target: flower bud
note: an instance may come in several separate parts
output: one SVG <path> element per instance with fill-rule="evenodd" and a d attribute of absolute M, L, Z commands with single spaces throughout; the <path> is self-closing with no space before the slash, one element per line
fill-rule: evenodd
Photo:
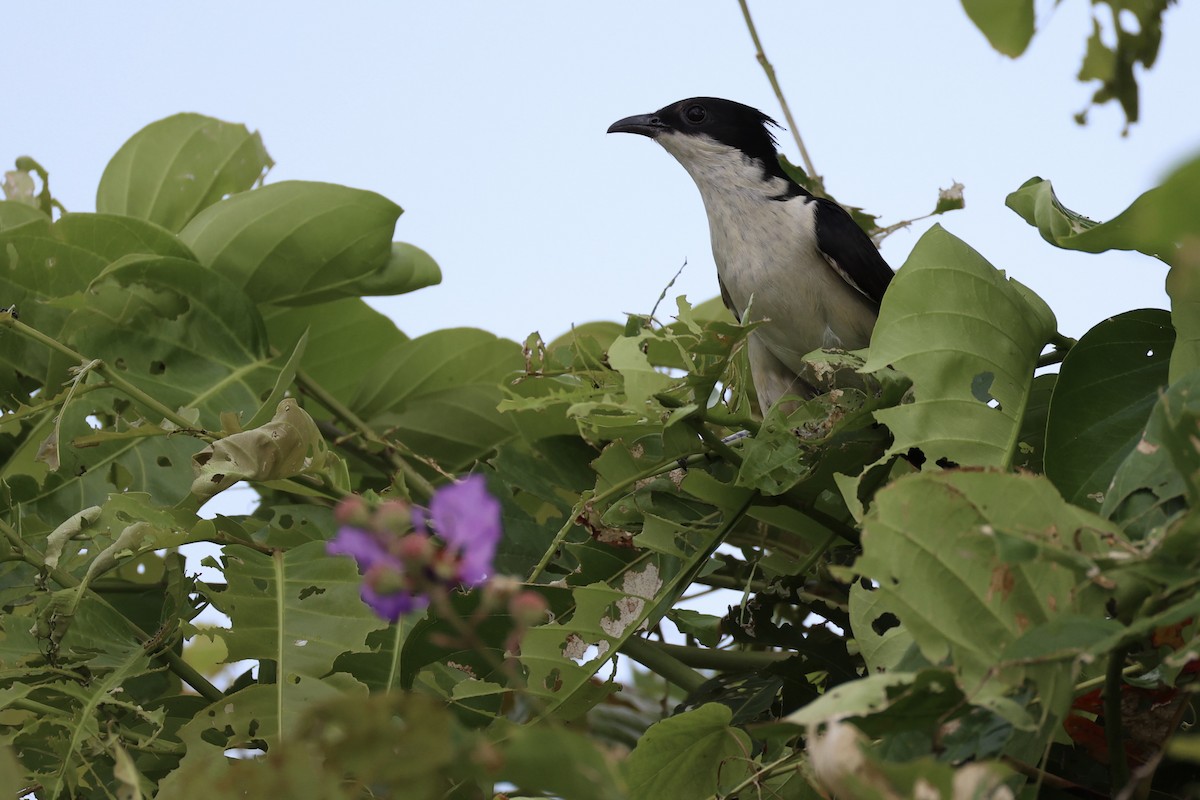
<path fill-rule="evenodd" d="M 342 498 L 334 508 L 334 518 L 340 525 L 361 528 L 366 527 L 370 520 L 370 510 L 367 503 L 361 495 L 351 494 Z"/>
<path fill-rule="evenodd" d="M 517 623 L 527 627 L 531 627 L 546 621 L 549 606 L 544 596 L 538 592 L 531 590 L 523 590 L 511 597 L 508 604 L 509 613 Z"/>
<path fill-rule="evenodd" d="M 406 566 L 410 570 L 423 568 L 433 562 L 437 554 L 436 546 L 428 535 L 420 533 L 411 533 L 400 538 L 395 544 L 395 553 Z"/>
<path fill-rule="evenodd" d="M 377 507 L 372 518 L 372 523 L 377 530 L 397 533 L 401 533 L 410 530 L 412 525 L 410 504 L 401 500 L 390 500 L 382 503 Z"/>

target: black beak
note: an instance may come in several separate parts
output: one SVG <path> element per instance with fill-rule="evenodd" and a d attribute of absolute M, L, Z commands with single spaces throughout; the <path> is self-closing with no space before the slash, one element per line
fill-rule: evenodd
<path fill-rule="evenodd" d="M 612 124 L 608 129 L 607 133 L 621 132 L 632 133 L 646 136 L 654 139 L 669 128 L 656 114 L 645 114 L 627 117 Z"/>

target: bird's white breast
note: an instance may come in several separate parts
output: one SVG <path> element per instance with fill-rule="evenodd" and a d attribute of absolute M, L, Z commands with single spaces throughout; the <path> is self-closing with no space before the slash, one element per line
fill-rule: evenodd
<path fill-rule="evenodd" d="M 699 188 L 708 215 L 714 259 L 722 282 L 743 321 L 770 320 L 759 331 L 774 356 L 799 372 L 804 354 L 822 347 L 860 348 L 868 345 L 875 314 L 859 294 L 836 273 L 817 246 L 815 223 L 816 203 L 802 195 L 779 201 L 789 187 L 783 179 L 765 175 L 761 164 L 738 150 L 706 136 L 663 135 L 657 139 L 688 171 Z"/>

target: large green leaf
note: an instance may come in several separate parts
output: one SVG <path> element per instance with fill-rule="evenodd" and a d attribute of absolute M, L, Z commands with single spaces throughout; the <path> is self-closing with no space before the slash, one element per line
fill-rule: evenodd
<path fill-rule="evenodd" d="M 703 798 L 722 795 L 721 790 L 733 788 L 750 773 L 751 742 L 745 731 L 729 726 L 733 714 L 727 705 L 710 703 L 667 719 L 650 726 L 624 764 L 631 800 L 657 800 L 661 798 Z"/>
<path fill-rule="evenodd" d="M 1135 446 L 1119 466 L 1105 495 L 1102 510 L 1103 515 L 1120 522 L 1127 532 L 1144 537 L 1172 522 L 1200 499 L 1200 485 L 1196 475 L 1195 452 L 1192 437 L 1200 419 L 1200 372 L 1194 372 L 1170 386 L 1158 397 L 1145 428 Z"/>
<path fill-rule="evenodd" d="M 994 48 L 1005 55 L 1015 58 L 1024 52 L 1034 34 L 1035 13 L 1033 0 L 962 0 L 963 8 L 972 21 L 986 37 Z"/>
<path fill-rule="evenodd" d="M 51 337 L 59 335 L 69 312 L 47 302 L 83 290 L 108 263 L 109 259 L 76 244 L 69 243 L 59 236 L 59 225 L 52 225 L 44 216 L 0 233 L 0 292 L 4 307 L 15 306 L 24 323 Z M 25 395 L 34 388 L 54 386 L 65 380 L 65 374 L 50 374 L 51 352 L 45 346 L 14 335 L 6 335 L 0 351 L 0 395 L 6 398 Z M 18 383 L 18 374 L 34 382 L 23 390 Z"/>
<path fill-rule="evenodd" d="M 204 263 L 242 287 L 255 302 L 282 305 L 305 305 L 365 294 L 400 294 L 440 281 L 440 273 L 427 255 L 410 245 L 392 244 L 391 237 L 402 208 L 376 193 L 333 184 L 288 181 L 237 194 L 206 209 L 181 230 L 181 237 Z"/>
<path fill-rule="evenodd" d="M 1194 211 L 1200 207 L 1200 157 L 1194 157 L 1169 175 L 1162 185 L 1143 193 L 1126 210 L 1108 222 L 1096 223 L 1066 208 L 1056 199 L 1050 181 L 1032 178 L 1007 197 L 1006 204 L 1032 225 L 1037 227 L 1045 239 L 1056 246 L 1088 252 L 1099 252 L 1111 249 L 1134 250 L 1160 258 L 1172 266 L 1167 278 L 1167 290 L 1172 300 L 1172 321 L 1178 337 L 1172 357 L 1170 374 L 1172 382 L 1200 366 L 1200 215 Z"/>
<path fill-rule="evenodd" d="M 328 674 L 339 654 L 367 651 L 366 635 L 388 624 L 374 615 L 360 598 L 361 578 L 352 559 L 327 556 L 324 541 L 313 541 L 283 553 L 278 551 L 269 555 L 240 546 L 227 547 L 220 565 L 228 585 L 224 589 L 205 587 L 205 595 L 231 620 L 231 628 L 220 633 L 228 648 L 228 660 L 253 659 L 275 661 L 279 682 L 285 686 L 298 677 L 320 678 Z"/>
<path fill-rule="evenodd" d="M 394 430 L 396 437 L 417 451 L 438 460 L 443 467 L 451 469 L 485 453 L 514 435 L 511 419 L 495 410 L 501 399 L 501 381 L 522 367 L 523 361 L 519 344 L 476 329 L 461 328 L 437 331 L 396 346 L 364 374 L 358 392 L 350 405 L 358 414 L 380 427 Z"/>
<path fill-rule="evenodd" d="M 1137 444 L 1161 388 L 1165 387 L 1174 336 L 1167 311 L 1153 309 L 1134 310 L 1106 320 L 1088 331 L 1065 357 L 1050 405 L 1047 421 L 1044 460 L 1045 473 L 1068 501 L 1097 510 L 1117 469 Z"/>
<path fill-rule="evenodd" d="M 173 233 L 154 223 L 133 217 L 103 214 L 71 213 L 63 216 L 55 225 L 55 232 L 63 240 L 113 261 L 130 254 L 162 255 L 195 261 L 195 256 Z"/>
<path fill-rule="evenodd" d="M 373 373 L 382 355 L 390 352 L 408 339 L 388 317 L 376 311 L 360 298 L 348 298 L 332 302 L 291 308 L 267 306 L 262 309 L 271 344 L 282 352 L 289 352 L 307 329 L 308 341 L 301 362 L 301 368 L 306 375 L 343 403 L 349 404 L 365 378 Z"/>
<path fill-rule="evenodd" d="M 0 232 L 5 232 L 13 228 L 30 223 L 38 223 L 49 224 L 50 220 L 42 211 L 35 206 L 10 200 L 0 201 Z"/>
<path fill-rule="evenodd" d="M 121 369 L 124 376 L 170 408 L 195 407 L 202 411 L 201 424 L 218 429 L 220 412 L 242 413 L 247 421 L 259 408 L 277 373 L 267 347 L 264 325 L 252 302 L 235 286 L 192 261 L 169 257 L 131 256 L 112 264 L 91 285 L 64 327 L 63 338 L 88 357 L 99 358 Z"/>
<path fill-rule="evenodd" d="M 863 552 L 852 570 L 878 583 L 879 600 L 894 613 L 931 663 L 950 661 L 964 686 L 976 686 L 987 677 L 1006 686 L 1019 685 L 1024 676 L 1018 671 L 996 672 L 1004 648 L 1030 629 L 1066 614 L 1085 614 L 1104 620 L 1103 596 L 1086 586 L 1095 559 L 1105 554 L 1102 533 L 1120 540 L 1115 528 L 1097 516 L 1065 503 L 1049 482 L 1040 476 L 979 471 L 948 471 L 908 475 L 879 491 L 863 526 Z"/>
<path fill-rule="evenodd" d="M 878 419 L 890 428 L 895 438 L 891 453 L 903 453 L 917 447 L 930 463 L 1004 467 L 1011 463 L 1018 443 L 1021 424 L 1032 388 L 1033 374 L 1040 351 L 1055 330 L 1055 319 L 1049 308 L 1029 290 L 1004 275 L 963 242 L 936 225 L 922 237 L 892 283 L 884 299 L 863 373 L 893 367 L 912 379 L 912 402 L 875 412 Z"/>
<path fill-rule="evenodd" d="M 251 134 L 244 125 L 228 123 L 198 114 L 183 113 L 151 123 L 128 140 L 107 165 L 98 187 L 96 205 L 98 212 L 129 216 L 154 222 L 171 231 L 179 231 L 198 213 L 227 195 L 248 190 L 273 164 L 257 132 Z"/>

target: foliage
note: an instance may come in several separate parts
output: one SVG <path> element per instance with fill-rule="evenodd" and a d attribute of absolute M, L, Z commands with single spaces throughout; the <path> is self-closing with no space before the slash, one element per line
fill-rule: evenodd
<path fill-rule="evenodd" d="M 1093 0 L 1092 30 L 1087 40 L 1085 54 L 1077 77 L 1080 82 L 1099 81 L 1100 85 L 1093 94 L 1091 105 L 1097 105 L 1116 100 L 1122 108 L 1129 125 L 1139 119 L 1139 96 L 1135 67 L 1149 69 L 1155 64 L 1162 38 L 1162 17 L 1174 0 Z M 1035 34 L 1035 0 L 962 0 L 963 9 L 997 51 L 1014 59 L 1025 52 Z M 1086 109 L 1076 115 L 1077 122 L 1086 123 Z M 1105 37 L 1105 29 L 1111 30 L 1111 36 Z"/>
<path fill-rule="evenodd" d="M 743 347 L 748 332 L 713 302 L 584 326 L 554 341 L 509 342 L 477 329 L 448 329 L 411 340 L 361 298 L 419 290 L 441 278 L 427 253 L 391 239 L 401 208 L 372 192 L 310 182 L 265 182 L 271 160 L 257 132 L 192 113 L 155 122 L 133 136 L 103 172 L 95 213 L 62 213 L 37 162 L 20 158 L 0 207 L 0 531 L 5 545 L 0 572 L 0 777 L 7 792 L 57 797 L 490 797 L 495 790 L 571 798 L 1032 797 L 1039 790 L 1184 797 L 1197 746 L 1177 733 L 1200 659 L 1200 279 L 1200 159 L 1187 163 L 1107 224 L 1065 209 L 1041 178 L 1016 189 L 1007 204 L 1055 246 L 1092 252 L 1132 248 L 1168 264 L 1171 310 L 1137 309 L 1102 322 L 1076 342 L 1060 337 L 1046 304 L 939 225 L 922 236 L 887 293 L 869 351 L 810 353 L 826 393 L 757 415 Z M 449 539 L 451 571 L 420 576 L 431 606 L 391 624 L 366 605 L 355 562 L 326 552 L 340 528 L 374 537 L 398 519 Z M 436 498 L 495 496 L 504 531 L 493 558 L 500 578 L 470 592 L 428 589 L 480 577 L 471 542 L 475 512 Z M 964 3 L 994 44 L 1015 56 L 1033 35 L 1032 8 Z M 252 513 L 202 518 L 201 504 L 244 480 L 261 499 Z M 738 590 L 724 618 L 678 606 L 692 586 Z M 438 568 L 435 550 L 403 550 L 408 563 Z M 181 556 L 203 542 L 210 579 Z M 642 666 L 620 681 L 611 663 L 619 652 Z M 666 624 L 676 625 L 686 644 L 660 641 Z M 201 623 L 206 608 L 225 626 Z"/>

